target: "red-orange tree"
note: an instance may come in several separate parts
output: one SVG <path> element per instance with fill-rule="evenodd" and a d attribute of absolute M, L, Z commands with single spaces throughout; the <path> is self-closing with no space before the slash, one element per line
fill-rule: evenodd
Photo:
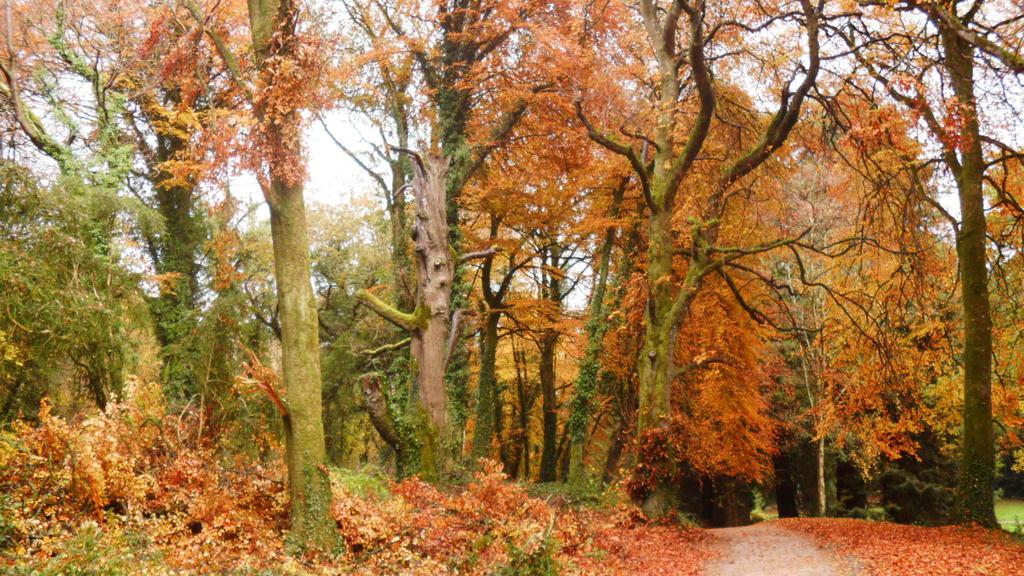
<path fill-rule="evenodd" d="M 680 0 L 667 3 L 646 0 L 639 3 L 639 21 L 625 7 L 607 8 L 606 13 L 631 20 L 631 28 L 614 40 L 591 40 L 593 67 L 609 70 L 621 65 L 642 80 L 632 84 L 625 115 L 606 109 L 597 117 L 587 101 L 594 89 L 584 79 L 584 92 L 577 104 L 577 116 L 591 138 L 600 146 L 628 160 L 642 186 L 648 213 L 647 295 L 643 347 L 638 363 L 640 405 L 637 432 L 642 435 L 666 425 L 671 417 L 672 384 L 677 374 L 675 346 L 679 330 L 706 278 L 725 264 L 796 241 L 796 235 L 763 242 L 747 242 L 733 246 L 722 245 L 718 238 L 726 220 L 735 217 L 732 201 L 742 197 L 749 176 L 782 147 L 800 118 L 801 109 L 816 80 L 820 65 L 819 24 L 824 15 L 824 1 L 710 5 L 705 2 Z M 805 51 L 807 65 L 774 66 L 766 89 L 782 93 L 773 113 L 762 115 L 739 90 L 722 79 L 757 63 L 759 48 L 799 63 L 797 55 Z M 739 32 L 768 30 L 782 39 L 804 34 L 804 48 L 792 44 L 767 48 Z M 669 486 L 658 485 L 644 497 L 646 511 L 658 515 L 672 505 L 673 493 Z M 677 256 L 686 259 L 681 272 L 675 265 Z M 678 218 L 682 212 L 691 218 L 685 227 Z M 615 124 L 620 135 L 612 135 L 607 126 Z"/>

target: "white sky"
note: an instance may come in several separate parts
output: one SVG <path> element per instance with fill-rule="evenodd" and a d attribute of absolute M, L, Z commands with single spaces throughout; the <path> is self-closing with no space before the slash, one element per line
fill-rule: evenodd
<path fill-rule="evenodd" d="M 307 204 L 317 203 L 338 206 L 346 205 L 352 197 L 376 193 L 375 188 L 369 176 L 350 158 L 337 147 L 318 122 L 312 122 L 307 130 L 306 141 L 308 164 L 308 178 L 305 191 Z M 269 217 L 257 182 L 251 174 L 242 174 L 231 180 L 230 189 L 240 199 L 263 205 L 258 212 L 262 218 Z M 351 150 L 364 151 L 359 134 L 350 122 L 340 114 L 327 115 L 326 120 L 333 134 Z"/>

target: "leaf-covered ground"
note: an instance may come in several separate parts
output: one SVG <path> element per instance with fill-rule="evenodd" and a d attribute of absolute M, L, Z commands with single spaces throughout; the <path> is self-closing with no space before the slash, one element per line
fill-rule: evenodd
<path fill-rule="evenodd" d="M 43 576 L 73 574 L 317 574 L 546 576 L 560 574 L 701 576 L 714 573 L 724 554 L 742 558 L 756 550 L 742 541 L 724 551 L 714 531 L 645 523 L 635 508 L 611 498 L 594 508 L 569 507 L 561 496 L 531 497 L 526 485 L 507 481 L 496 463 L 481 462 L 480 469 L 463 484 L 440 488 L 415 479 L 394 483 L 379 473 L 332 470 L 333 514 L 345 550 L 330 556 L 307 556 L 286 545 L 288 512 L 283 463 L 273 455 L 280 448 L 268 443 L 266 457 L 227 456 L 189 433 L 196 423 L 166 414 L 155 387 L 139 386 L 126 402 L 112 405 L 103 413 L 70 421 L 52 414 L 45 404 L 38 424 L 18 423 L 0 434 L 0 574 Z M 763 542 L 762 557 L 776 560 L 755 562 L 763 574 L 787 574 L 798 548 L 825 555 L 831 564 L 863 566 L 868 576 L 1024 574 L 1024 548 L 1005 534 L 977 529 L 910 527 L 862 520 L 783 520 L 747 530 L 785 531 L 787 537 Z"/>
<path fill-rule="evenodd" d="M 578 510 L 559 504 L 557 499 L 530 497 L 524 485 L 507 481 L 497 464 L 483 461 L 478 472 L 464 484 L 440 488 L 412 478 L 395 484 L 379 473 L 332 470 L 333 513 L 344 547 L 337 555 L 307 556 L 286 545 L 288 511 L 284 464 L 274 456 L 258 459 L 219 452 L 191 434 L 196 424 L 165 412 L 156 387 L 140 385 L 126 402 L 112 405 L 103 413 L 70 421 L 51 413 L 44 404 L 39 424 L 16 423 L 10 432 L 0 431 L 0 573 L 39 576 L 74 574 L 310 574 L 437 575 L 666 574 L 697 575 L 708 552 L 706 532 L 694 529 L 646 525 L 630 506 L 609 504 L 598 510 Z M 267 444 L 270 455 L 280 449 Z"/>
<path fill-rule="evenodd" d="M 851 519 L 787 519 L 777 521 L 781 526 L 808 534 L 818 543 L 832 548 L 840 555 L 856 557 L 865 572 L 864 576 L 1008 576 L 1024 574 L 1024 546 L 1005 533 L 977 528 L 951 527 L 924 527 Z"/>

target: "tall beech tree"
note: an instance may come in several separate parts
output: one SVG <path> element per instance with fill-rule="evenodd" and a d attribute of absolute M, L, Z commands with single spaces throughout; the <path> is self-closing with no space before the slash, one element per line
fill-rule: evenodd
<path fill-rule="evenodd" d="M 981 107 L 990 105 L 989 118 L 996 117 L 1003 105 L 1006 83 L 1012 76 L 1024 73 L 1024 58 L 1014 50 L 1007 34 L 1012 35 L 1020 18 L 982 2 L 967 3 L 952 1 L 879 3 L 863 1 L 865 13 L 838 31 L 870 78 L 888 96 L 921 119 L 930 140 L 939 146 L 937 159 L 923 159 L 922 169 L 935 161 L 955 183 L 960 215 L 951 215 L 925 190 L 917 198 L 938 208 L 954 232 L 958 256 L 962 317 L 963 415 L 959 485 L 959 502 L 962 520 L 995 526 L 993 491 L 995 460 L 992 399 L 992 367 L 993 345 L 987 248 L 986 187 L 995 198 L 993 204 L 1021 208 L 1006 180 L 992 176 L 1020 156 L 996 122 L 987 123 Z M 898 45 L 889 40 L 894 37 L 909 39 L 910 44 Z M 979 88 L 982 81 L 993 89 Z M 918 16 L 904 19 L 903 14 Z"/>
<path fill-rule="evenodd" d="M 647 262 L 647 299 L 643 347 L 638 361 L 640 402 L 637 433 L 642 438 L 664 427 L 671 416 L 672 383 L 679 374 L 674 357 L 676 335 L 705 279 L 730 262 L 795 242 L 795 236 L 747 246 L 718 246 L 718 238 L 735 186 L 769 159 L 786 141 L 800 117 L 800 111 L 817 78 L 820 67 L 819 23 L 823 16 L 824 1 L 801 0 L 797 9 L 790 13 L 785 6 L 763 7 L 757 21 L 745 22 L 743 14 L 730 14 L 727 6 L 711 11 L 705 1 L 677 0 L 669 3 L 641 0 L 638 10 L 650 49 L 652 73 L 646 81 L 652 92 L 653 135 L 640 134 L 641 127 L 622 125 L 619 132 L 642 143 L 639 148 L 614 136 L 588 114 L 584 98 L 577 101 L 577 115 L 593 141 L 611 152 L 625 157 L 633 168 L 646 198 L 648 247 Z M 794 22 L 806 35 L 806 65 L 798 64 L 792 74 L 782 80 L 780 101 L 751 146 L 741 139 L 742 152 L 720 163 L 709 181 L 694 177 L 710 133 L 735 129 L 714 121 L 720 92 L 712 72 L 718 35 L 734 27 L 760 31 Z M 674 504 L 673 489 L 661 484 L 643 499 L 647 513 L 659 516 Z M 700 201 L 699 214 L 693 217 L 685 234 L 680 234 L 672 220 L 683 197 L 688 205 Z M 680 138 L 683 107 L 696 110 L 685 138 Z M 677 279 L 673 260 L 678 256 L 686 258 L 685 273 Z M 702 180 L 711 190 L 701 195 L 693 187 Z M 744 136 L 759 129 L 754 125 L 739 129 Z"/>
<path fill-rule="evenodd" d="M 285 91 L 296 89 L 294 83 L 306 81 L 294 77 L 311 73 L 301 68 L 300 51 L 313 50 L 311 46 L 302 46 L 297 36 L 299 7 L 290 0 L 250 0 L 249 14 L 252 49 L 263 91 L 252 104 L 259 130 L 270 155 L 260 178 L 260 185 L 270 210 L 281 334 L 282 374 L 287 400 L 286 410 L 282 414 L 285 424 L 293 544 L 330 551 L 341 543 L 330 513 L 331 494 L 326 464 L 322 411 L 319 334 L 317 311 L 312 292 L 303 180 L 306 173 L 295 168 L 301 157 L 301 109 Z"/>
<path fill-rule="evenodd" d="M 269 208 L 281 343 L 281 368 L 286 397 L 280 401 L 271 387 L 267 389 L 283 418 L 290 501 L 291 542 L 294 547 L 332 551 L 341 544 L 330 514 L 331 500 L 330 481 L 327 475 L 321 388 L 319 326 L 312 285 L 304 189 L 305 170 L 302 155 L 303 109 L 317 109 L 316 89 L 321 85 L 324 65 L 313 38 L 299 33 L 300 5 L 290 0 L 251 0 L 248 4 L 251 54 L 256 73 L 255 82 L 246 76 L 235 53 L 217 26 L 211 26 L 201 7 L 191 1 L 185 4 L 199 26 L 203 26 L 255 117 L 251 164 Z"/>

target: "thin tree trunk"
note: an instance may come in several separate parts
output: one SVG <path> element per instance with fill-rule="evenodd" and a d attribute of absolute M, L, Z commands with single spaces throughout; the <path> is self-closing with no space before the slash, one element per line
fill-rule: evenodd
<path fill-rule="evenodd" d="M 605 485 L 611 484 L 617 477 L 622 454 L 628 439 L 628 432 L 624 420 L 620 415 L 616 429 L 612 436 L 606 458 L 602 480 Z"/>
<path fill-rule="evenodd" d="M 530 479 L 530 456 L 529 429 L 529 412 L 532 406 L 532 401 L 526 386 L 527 377 L 525 373 L 526 363 L 522 352 L 516 349 L 514 337 L 512 343 L 513 360 L 515 364 L 517 396 L 519 401 L 518 422 L 521 446 L 520 457 L 523 464 L 523 472 L 520 478 Z"/>
<path fill-rule="evenodd" d="M 542 444 L 540 478 L 540 482 L 552 482 L 557 480 L 557 408 L 555 358 L 558 337 L 557 333 L 550 332 L 541 339 L 539 373 L 542 396 Z"/>
<path fill-rule="evenodd" d="M 476 417 L 471 454 L 474 461 L 489 456 L 492 442 L 497 425 L 496 420 L 500 417 L 497 413 L 497 381 L 495 372 L 500 312 L 488 311 L 484 324 L 480 347 L 481 353 Z"/>
<path fill-rule="evenodd" d="M 600 367 L 600 356 L 603 349 L 603 340 L 608 323 L 605 314 L 605 297 L 616 230 L 610 226 L 606 233 L 599 255 L 594 288 L 590 302 L 589 319 L 587 326 L 587 346 L 584 358 L 580 363 L 570 415 L 566 425 L 571 434 L 571 443 L 568 467 L 568 482 L 575 484 L 582 483 L 586 478 L 583 456 L 586 443 L 588 422 L 593 413 L 593 398 L 596 393 Z M 618 217 L 619 209 L 629 178 L 623 178 L 614 192 L 609 214 L 612 219 Z"/>
<path fill-rule="evenodd" d="M 826 471 L 825 462 L 825 437 L 823 434 L 816 443 L 817 469 L 817 489 L 816 493 L 817 499 L 817 515 L 823 517 L 827 515 Z"/>

